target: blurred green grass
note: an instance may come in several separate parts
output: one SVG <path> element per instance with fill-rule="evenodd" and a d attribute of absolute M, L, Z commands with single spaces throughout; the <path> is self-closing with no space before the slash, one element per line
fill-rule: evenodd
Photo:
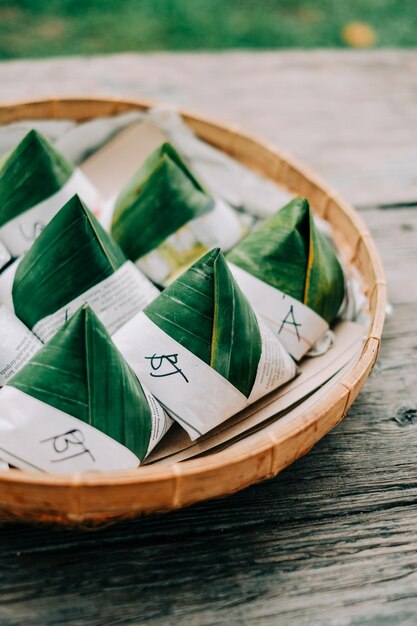
<path fill-rule="evenodd" d="M 417 45 L 417 0 L 167 0 L 20 0 L 16 1 L 0 0 L 0 58 L 42 57 L 60 55 L 94 54 L 130 51 L 180 50 L 209 50 L 239 48 L 283 48 L 344 47 L 361 43 L 356 37 L 343 35 L 344 30 L 350 22 L 361 22 L 370 28 L 371 40 L 367 44 L 379 47 L 404 47 Z"/>

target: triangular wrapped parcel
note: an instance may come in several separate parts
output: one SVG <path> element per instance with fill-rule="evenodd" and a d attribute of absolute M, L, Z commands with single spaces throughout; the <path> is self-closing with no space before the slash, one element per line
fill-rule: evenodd
<path fill-rule="evenodd" d="M 22 446 L 20 453 L 24 461 L 59 471 L 72 470 L 81 462 L 80 469 L 106 469 L 106 450 L 119 450 L 121 454 L 121 468 L 127 460 L 129 466 L 132 460 L 132 453 L 138 459 L 137 464 L 149 453 L 171 425 L 171 421 L 149 392 L 144 389 L 113 343 L 104 327 L 92 311 L 86 306 L 77 312 L 43 349 L 35 355 L 18 373 L 7 387 L 0 392 L 0 426 L 8 420 L 7 408 L 15 397 L 22 407 L 29 408 L 30 420 L 22 418 L 14 422 L 16 439 L 20 425 Z M 45 427 L 43 417 L 47 413 L 50 422 L 46 426 L 51 434 L 51 441 L 35 432 L 38 424 L 40 429 Z M 32 431 L 33 437 L 33 453 L 27 450 L 25 444 Z M 73 425 L 73 429 L 61 432 L 62 423 Z M 113 443 L 96 433 L 93 428 L 113 439 Z M 8 450 L 7 442 L 14 441 L 9 438 L 1 446 Z M 45 455 L 43 461 L 39 457 L 43 450 Z M 128 449 L 124 455 L 122 446 Z"/>
<path fill-rule="evenodd" d="M 117 198 L 110 233 L 123 249 L 128 258 L 134 262 L 155 282 L 162 285 L 168 284 L 214 245 L 218 245 L 226 250 L 231 248 L 247 231 L 238 214 L 222 200 L 213 198 L 193 175 L 179 155 L 170 144 L 164 144 L 151 154 L 126 187 Z"/>
<path fill-rule="evenodd" d="M 315 225 L 312 211 L 306 198 L 295 198 L 234 247 L 226 256 L 235 277 L 243 291 L 256 309 L 273 324 L 285 346 L 296 358 L 300 358 L 318 339 L 338 315 L 345 293 L 344 274 L 340 263 L 331 245 L 324 234 Z M 286 344 L 287 339 L 296 343 L 292 347 Z"/>
<path fill-rule="evenodd" d="M 28 250 L 40 232 L 65 203 L 76 193 L 86 202 L 91 210 L 98 211 L 100 201 L 97 191 L 80 170 L 76 168 L 39 132 L 32 130 L 23 139 L 8 157 L 0 169 L 0 239 L 14 257 L 18 257 Z"/>
<path fill-rule="evenodd" d="M 146 277 L 126 258 L 121 250 L 78 197 L 74 195 L 47 226 L 24 257 L 6 270 L 0 277 L 0 301 L 14 309 L 17 316 L 43 341 L 47 341 L 84 302 L 89 303 L 111 334 L 122 325 L 159 293 Z"/>
<path fill-rule="evenodd" d="M 114 335 L 114 341 L 138 375 L 167 409 L 186 429 L 193 438 L 206 432 L 244 407 L 292 378 L 296 372 L 294 363 L 273 334 L 262 322 L 236 284 L 221 252 L 218 248 L 209 252 L 186 271 L 158 297 Z"/>

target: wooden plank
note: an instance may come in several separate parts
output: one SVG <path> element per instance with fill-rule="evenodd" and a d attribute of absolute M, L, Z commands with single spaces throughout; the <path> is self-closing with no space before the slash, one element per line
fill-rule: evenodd
<path fill-rule="evenodd" d="M 82 58 L 6 62 L 0 65 L 1 97 L 3 101 L 54 95 L 106 94 L 143 97 L 185 106 L 242 126 L 283 147 L 312 166 L 353 203 L 362 205 L 417 200 L 417 179 L 415 175 L 417 156 L 417 51 L 335 51 L 329 50 L 302 52 L 239 52 L 212 54 L 127 54 L 86 59 Z"/>
<path fill-rule="evenodd" d="M 417 361 L 417 320 L 410 294 L 397 287 L 410 272 L 409 259 L 414 254 L 414 272 L 417 268 L 417 240 L 412 247 L 411 228 L 417 228 L 417 210 L 367 210 L 363 214 L 381 249 L 391 280 L 394 315 L 388 320 L 379 363 L 346 420 L 306 456 L 274 480 L 250 488 L 230 498 L 209 502 L 189 509 L 114 527 L 97 534 L 66 533 L 21 527 L 4 527 L 0 536 L 0 622 L 5 625 L 82 624 L 225 624 L 413 624 L 417 592 L 417 529 L 415 462 L 417 411 L 415 400 Z"/>
<path fill-rule="evenodd" d="M 0 64 L 3 94 L 33 96 L 36 89 L 81 91 L 97 88 L 147 96 L 163 93 L 169 99 L 238 121 L 261 134 L 284 133 L 283 145 L 296 150 L 324 175 L 340 167 L 350 191 L 347 195 L 367 204 L 362 213 L 383 257 L 394 314 L 387 322 L 379 361 L 346 419 L 303 458 L 273 480 L 254 486 L 231 497 L 160 516 L 123 524 L 98 533 L 84 534 L 18 526 L 2 526 L 0 534 L 0 623 L 5 626 L 150 624 L 202 626 L 215 624 L 258 625 L 414 625 L 417 602 L 417 527 L 415 461 L 417 441 L 417 315 L 417 208 L 377 208 L 383 200 L 380 178 L 363 185 L 362 173 L 371 159 L 380 159 L 374 167 L 391 170 L 393 153 L 403 141 L 404 154 L 415 149 L 415 87 L 411 72 L 417 61 L 416 52 L 337 53 L 333 52 L 217 55 L 153 55 L 149 57 L 125 56 L 107 59 L 43 61 Z M 411 201 L 417 178 L 409 161 L 414 184 L 405 165 L 403 188 L 392 182 L 393 203 L 402 200 L 401 192 Z M 322 91 L 332 97 L 322 105 L 312 102 Z M 268 104 L 263 101 L 268 85 L 273 86 Z M 34 85 L 27 85 L 27 71 L 30 66 Z M 202 67 L 206 66 L 205 81 L 201 81 Z M 346 146 L 346 161 L 339 146 Z M 274 127 L 272 113 L 279 112 Z M 322 109 L 329 119 L 324 124 Z M 344 141 L 339 143 L 338 127 Z M 385 122 L 389 132 L 381 132 Z"/>

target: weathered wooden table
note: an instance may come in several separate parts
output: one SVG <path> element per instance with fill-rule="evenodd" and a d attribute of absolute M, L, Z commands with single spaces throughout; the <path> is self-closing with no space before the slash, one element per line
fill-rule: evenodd
<path fill-rule="evenodd" d="M 0 623 L 5 626 L 153 624 L 158 625 L 270 624 L 297 625 L 400 624 L 415 625 L 417 618 L 417 319 L 417 52 L 327 52 L 129 55 L 103 58 L 0 63 L 0 100 L 5 101 L 57 94 L 93 94 L 149 97 L 179 104 L 242 126 L 287 149 L 313 167 L 358 207 L 374 236 L 385 266 L 394 315 L 387 321 L 379 363 L 345 421 L 307 455 L 275 479 L 250 488 L 234 496 L 157 517 L 124 524 L 97 533 L 85 534 L 19 526 L 3 526 L 0 530 Z"/>

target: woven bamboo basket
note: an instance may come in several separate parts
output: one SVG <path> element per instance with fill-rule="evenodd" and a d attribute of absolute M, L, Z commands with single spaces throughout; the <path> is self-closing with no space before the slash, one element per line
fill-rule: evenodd
<path fill-rule="evenodd" d="M 310 450 L 315 443 L 343 419 L 368 376 L 378 356 L 386 303 L 386 285 L 382 265 L 370 234 L 355 210 L 316 176 L 284 153 L 235 128 L 225 126 L 184 111 L 184 119 L 200 137 L 248 166 L 283 185 L 290 191 L 307 197 L 319 216 L 328 220 L 333 227 L 337 246 L 344 257 L 357 268 L 370 303 L 371 324 L 360 358 L 341 382 L 335 383 L 326 397 L 316 403 L 312 410 L 290 423 L 281 424 L 279 419 L 264 432 L 260 431 L 217 453 L 167 466 L 149 466 L 125 472 L 58 476 L 13 470 L 0 473 L 0 521 L 22 521 L 51 523 L 82 528 L 103 525 L 120 520 L 182 507 L 202 500 L 232 493 L 255 482 L 272 477 Z M 0 124 L 27 119 L 70 119 L 81 121 L 100 116 L 114 115 L 131 110 L 146 110 L 153 102 L 100 99 L 52 99 L 0 106 Z"/>

